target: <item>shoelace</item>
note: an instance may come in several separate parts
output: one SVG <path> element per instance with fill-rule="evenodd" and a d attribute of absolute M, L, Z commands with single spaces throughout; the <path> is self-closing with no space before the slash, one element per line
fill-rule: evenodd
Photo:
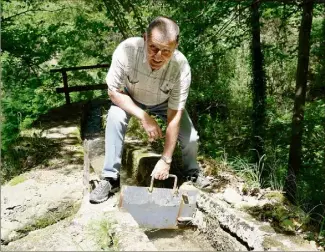
<path fill-rule="evenodd" d="M 105 187 L 106 183 L 109 183 L 109 181 L 104 181 L 106 180 L 102 181 L 101 181 L 97 187 L 95 189 L 94 194 L 96 194 L 96 195 L 100 193 L 103 189 Z"/>

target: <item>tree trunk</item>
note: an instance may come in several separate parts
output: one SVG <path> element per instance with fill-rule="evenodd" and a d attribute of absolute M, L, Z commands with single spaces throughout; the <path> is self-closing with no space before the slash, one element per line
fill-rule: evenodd
<path fill-rule="evenodd" d="M 259 11 L 260 1 L 253 0 L 251 8 L 252 8 L 251 18 L 252 40 L 251 48 L 252 60 L 252 66 L 253 78 L 251 86 L 252 90 L 253 100 L 252 127 L 252 139 L 253 147 L 256 151 L 254 155 L 253 161 L 257 163 L 264 153 L 264 146 L 263 142 L 264 138 L 264 132 L 266 100 L 266 81 L 264 67 L 264 62 L 261 45 L 260 38 L 260 20 Z M 265 170 L 263 177 L 269 176 Z"/>
<path fill-rule="evenodd" d="M 107 11 L 107 15 L 114 20 L 115 25 L 117 26 L 123 38 L 123 39 L 127 39 L 131 35 L 133 36 L 131 29 L 130 29 L 127 21 L 123 12 L 123 6 L 120 6 L 120 4 L 118 1 L 112 0 L 103 0 L 103 2 L 105 6 Z"/>
<path fill-rule="evenodd" d="M 296 79 L 296 85 L 295 98 L 292 122 L 292 134 L 289 155 L 288 172 L 285 183 L 284 189 L 288 198 L 291 202 L 295 203 L 295 200 L 297 188 L 296 179 L 302 166 L 302 137 L 303 131 L 304 109 L 306 97 L 306 93 L 309 61 L 310 45 L 310 36 L 312 24 L 313 6 L 313 0 L 305 0 L 303 3 L 303 11 L 299 33 L 298 59 Z"/>
<path fill-rule="evenodd" d="M 318 90 L 318 93 L 321 99 L 325 102 L 325 54 L 325 39 L 324 39 L 321 41 L 320 48 L 320 54 L 318 58 L 319 58 L 320 65 L 319 63 L 319 70 L 320 68 L 318 75 L 316 79 L 316 93 Z M 322 38 L 324 38 L 325 38 L 325 4 L 323 7 L 323 12 L 322 31 Z M 324 175 L 325 177 L 325 144 L 324 146 L 323 163 Z M 325 116 L 323 119 L 323 124 L 324 134 L 325 132 Z"/>

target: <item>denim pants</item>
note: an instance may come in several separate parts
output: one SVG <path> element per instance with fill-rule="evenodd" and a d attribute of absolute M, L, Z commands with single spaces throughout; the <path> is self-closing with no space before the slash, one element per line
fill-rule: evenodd
<path fill-rule="evenodd" d="M 121 165 L 121 161 L 124 139 L 128 123 L 131 116 L 119 107 L 113 104 L 112 104 L 108 112 L 105 134 L 105 156 L 104 165 L 102 173 L 102 177 L 108 177 L 116 179 L 119 175 Z M 180 129 L 178 137 L 181 146 L 182 154 L 182 159 L 184 166 L 182 173 L 188 175 L 199 170 L 198 164 L 196 160 L 197 156 L 198 144 L 197 142 L 199 137 L 186 110 L 184 110 L 182 116 L 180 124 Z M 135 101 L 136 105 L 152 114 L 156 115 L 166 122 L 167 116 L 168 102 L 163 103 L 155 106 L 146 106 Z"/>

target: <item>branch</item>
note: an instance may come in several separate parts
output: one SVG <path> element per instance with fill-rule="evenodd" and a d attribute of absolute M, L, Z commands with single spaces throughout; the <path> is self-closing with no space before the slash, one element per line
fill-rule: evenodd
<path fill-rule="evenodd" d="M 13 15 L 2 19 L 1 21 L 3 22 L 13 19 L 15 17 L 25 14 L 29 12 L 36 12 L 40 11 L 47 12 L 56 12 L 61 11 L 67 8 L 61 8 L 59 9 L 53 10 L 37 9 L 31 9 L 18 13 L 17 13 Z"/>
<path fill-rule="evenodd" d="M 118 28 L 120 32 L 122 35 L 123 39 L 127 39 L 129 36 L 129 34 L 128 34 L 130 30 L 127 23 L 125 22 L 124 17 L 120 17 L 119 12 L 120 14 L 120 10 L 115 8 L 119 8 L 119 4 L 118 2 L 114 4 L 109 4 L 110 1 L 108 0 L 103 0 L 104 4 L 106 8 L 107 16 L 110 17 L 110 16 L 112 17 L 115 24 Z"/>
<path fill-rule="evenodd" d="M 261 0 L 257 0 L 253 3 L 251 3 L 248 5 L 243 7 L 238 10 L 237 9 L 237 14 L 235 11 L 235 14 L 229 21 L 224 24 L 223 25 L 216 33 L 212 34 L 211 35 L 206 37 L 208 39 L 212 37 L 215 37 L 229 26 L 242 12 L 243 11 L 252 6 L 252 4 L 257 3 Z M 236 7 L 239 5 L 235 6 Z"/>
<path fill-rule="evenodd" d="M 22 15 L 28 12 L 35 11 L 33 10 L 28 10 L 21 12 L 14 15 L 10 16 L 6 18 L 3 18 L 2 21 L 3 22 L 11 19 L 17 16 Z"/>
<path fill-rule="evenodd" d="M 142 32 L 147 30 L 144 29 L 146 28 L 143 24 L 139 14 L 136 9 L 136 8 L 132 3 L 130 0 L 128 0 L 129 5 L 130 3 L 131 8 L 133 11 L 136 18 L 138 24 L 140 28 L 141 30 L 142 28 Z"/>
<path fill-rule="evenodd" d="M 268 2 L 275 3 L 275 2 L 287 4 L 291 4 L 300 5 L 304 3 L 304 1 L 302 0 L 259 0 L 262 2 Z M 316 4 L 320 4 L 325 3 L 325 0 L 314 0 L 315 5 Z M 310 1 L 312 0 L 308 0 Z"/>

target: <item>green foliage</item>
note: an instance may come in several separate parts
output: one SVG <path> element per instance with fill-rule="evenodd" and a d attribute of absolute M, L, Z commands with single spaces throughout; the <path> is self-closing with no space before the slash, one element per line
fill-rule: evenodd
<path fill-rule="evenodd" d="M 50 211 L 45 214 L 47 215 L 35 219 L 33 223 L 27 226 L 26 226 L 21 230 L 18 231 L 21 233 L 25 233 L 26 235 L 30 232 L 40 229 L 41 229 L 54 224 L 64 219 L 68 218 L 72 218 L 77 212 L 80 208 L 81 203 L 76 203 L 72 205 L 68 205 L 66 208 L 61 209 L 58 211 L 53 211 L 55 212 Z"/>
<path fill-rule="evenodd" d="M 239 158 L 235 158 L 234 161 L 230 162 L 230 164 L 235 171 L 236 171 L 238 175 L 244 178 L 246 183 L 248 187 L 247 189 L 258 188 L 262 188 L 264 183 L 263 179 L 262 178 L 262 174 L 264 167 L 264 159 L 265 155 L 264 154 L 261 158 L 260 156 L 259 162 L 255 164 L 248 163 L 248 162 Z"/>
<path fill-rule="evenodd" d="M 69 2 L 33 1 L 29 2 L 21 1 L 10 1 L 3 4 L 4 19 L 2 21 L 2 46 L 3 54 L 1 58 L 3 91 L 2 96 L 3 125 L 2 130 L 2 149 L 7 151 L 11 144 L 18 136 L 19 131 L 29 126 L 39 115 L 44 113 L 53 107 L 59 106 L 64 103 L 63 96 L 55 93 L 55 87 L 63 85 L 60 74 L 50 74 L 49 70 L 54 67 L 97 64 L 103 62 L 107 62 L 111 48 L 117 44 L 116 40 L 106 40 L 102 39 L 109 31 L 104 13 L 94 13 L 93 6 L 84 2 Z M 103 83 L 103 70 L 91 73 L 79 72 L 71 75 L 70 85 L 75 85 L 81 83 L 88 84 Z M 71 100 L 90 99 L 103 94 L 90 91 L 78 94 L 72 93 Z"/>
<path fill-rule="evenodd" d="M 64 96 L 55 92 L 56 87 L 62 87 L 62 76 L 58 73 L 50 73 L 49 69 L 56 68 L 97 64 L 110 62 L 112 52 L 122 39 L 129 36 L 142 36 L 148 21 L 159 15 L 169 16 L 176 20 L 180 26 L 180 38 L 179 49 L 187 58 L 191 66 L 192 74 L 192 82 L 187 104 L 187 109 L 200 136 L 199 153 L 221 161 L 225 155 L 236 171 L 247 178 L 250 186 L 268 186 L 281 190 L 286 175 L 291 131 L 292 111 L 295 94 L 298 35 L 301 11 L 297 5 L 284 5 L 273 2 L 262 3 L 260 11 L 262 51 L 264 58 L 267 86 L 265 136 L 263 140 L 266 155 L 256 164 L 249 163 L 249 158 L 254 151 L 251 146 L 251 133 L 252 94 L 249 88 L 252 79 L 250 47 L 251 34 L 249 21 L 251 1 L 194 1 L 158 1 L 148 0 L 126 1 L 105 0 L 99 1 L 64 1 L 17 0 L 2 2 L 2 95 L 1 99 L 2 115 L 1 121 L 3 169 L 11 177 L 23 171 L 28 156 L 47 160 L 55 149 L 41 147 L 52 143 L 44 143 L 40 136 L 35 142 L 20 136 L 20 132 L 29 127 L 40 115 L 45 113 L 51 108 L 64 105 Z M 324 7 L 315 4 L 314 20 L 311 38 L 311 50 L 308 94 L 306 103 L 303 142 L 303 169 L 297 181 L 298 189 L 298 200 L 307 212 L 312 211 L 318 214 L 323 214 L 323 205 L 317 206 L 324 201 L 325 175 L 325 127 L 324 91 L 325 47 L 325 28 Z M 107 69 L 99 70 L 68 72 L 69 86 L 104 83 L 105 76 Z M 106 91 L 71 92 L 71 101 L 74 102 L 106 95 Z M 131 119 L 128 132 L 147 141 L 147 136 L 137 120 Z M 284 218 L 283 228 L 289 230 L 294 222 L 289 218 Z M 271 171 L 270 176 L 262 181 L 260 176 L 262 168 Z M 151 144 L 158 150 L 163 149 L 163 139 Z M 32 157 L 30 165 L 36 165 Z M 164 130 L 165 124 L 159 121 Z"/>
<path fill-rule="evenodd" d="M 132 136 L 142 140 L 146 142 L 148 142 L 148 138 L 147 134 L 142 127 L 141 124 L 137 118 L 133 117 L 131 117 L 131 118 L 128 125 L 127 134 L 131 134 L 129 135 Z"/>
<path fill-rule="evenodd" d="M 92 237 L 94 237 L 95 240 L 102 250 L 107 251 L 114 251 L 118 250 L 118 241 L 111 230 L 114 223 L 109 222 L 108 217 L 102 219 L 93 221 L 90 222 L 87 227 L 87 230 Z"/>
<path fill-rule="evenodd" d="M 274 229 L 280 232 L 289 233 L 294 233 L 300 230 L 307 230 L 310 222 L 310 216 L 304 212 L 298 207 L 291 205 L 287 202 L 287 204 L 279 203 L 273 204 L 267 203 L 262 206 L 258 206 L 252 207 L 247 209 L 249 213 L 253 215 L 256 218 L 262 221 L 266 221 L 270 222 Z"/>
<path fill-rule="evenodd" d="M 305 115 L 305 122 L 303 144 L 303 169 L 300 175 L 299 191 L 298 200 L 309 206 L 313 206 L 325 201 L 324 200 L 325 190 L 325 168 L 324 164 L 325 154 L 324 142 L 325 136 L 324 124 L 325 112 L 325 101 L 319 100 L 308 104 L 307 103 Z"/>
<path fill-rule="evenodd" d="M 56 156 L 60 148 L 60 145 L 52 140 L 44 137 L 42 137 L 41 133 L 32 133 L 34 134 L 19 137 L 15 139 L 15 141 L 11 143 L 10 147 L 5 154 L 6 154 L 2 160 L 1 179 L 1 184 L 5 181 L 10 179 L 20 174 L 20 173 L 40 164 L 46 164 L 46 162 L 54 156 Z"/>

